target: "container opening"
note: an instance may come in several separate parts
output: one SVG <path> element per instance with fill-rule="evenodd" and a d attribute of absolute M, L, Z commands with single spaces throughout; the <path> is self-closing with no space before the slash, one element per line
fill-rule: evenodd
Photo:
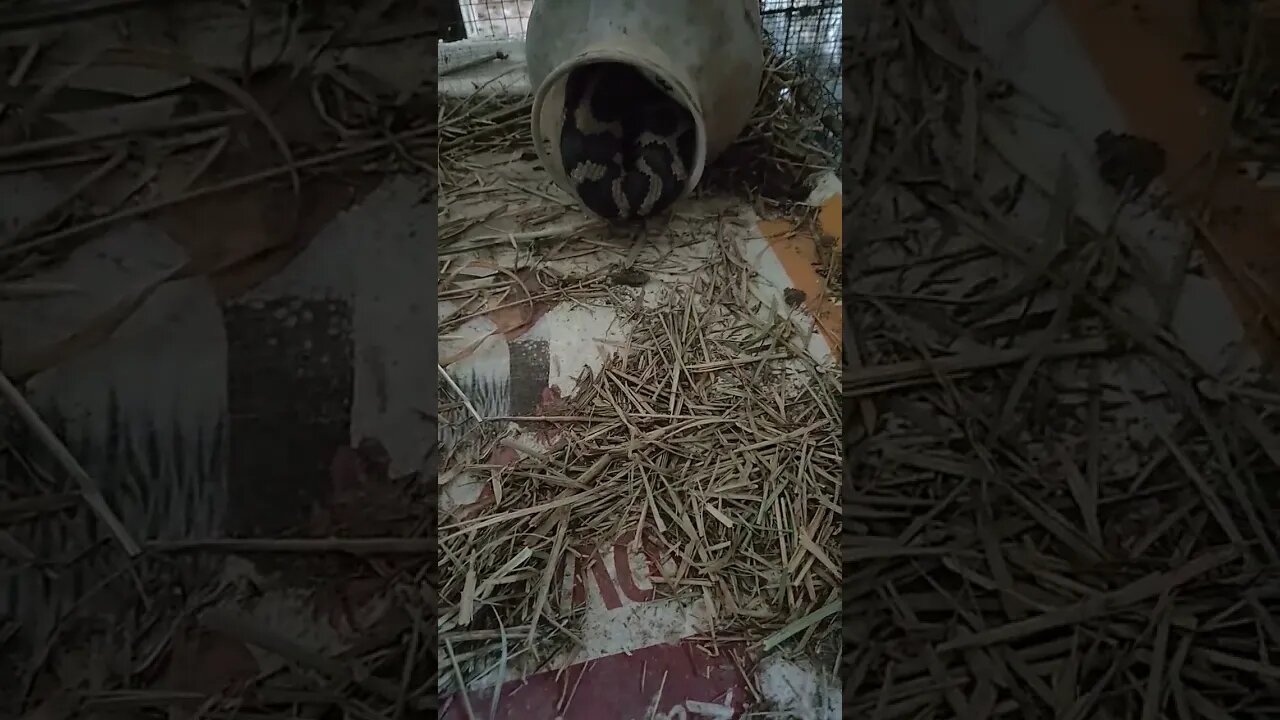
<path fill-rule="evenodd" d="M 569 69 L 562 79 L 563 118 L 558 145 L 561 165 L 576 194 L 588 208 L 605 217 L 637 218 L 659 213 L 693 187 L 697 179 L 699 125 L 681 93 L 669 81 L 647 69 L 612 59 L 583 63 Z"/>
<path fill-rule="evenodd" d="M 623 135 L 632 147 L 646 140 L 674 142 L 676 152 L 686 171 L 692 168 L 696 154 L 696 125 L 693 114 L 666 80 L 634 65 L 616 61 L 601 61 L 581 65 L 571 70 L 565 78 L 565 113 L 578 112 L 580 108 L 589 112 L 590 117 L 606 123 L 617 121 L 621 126 Z"/>

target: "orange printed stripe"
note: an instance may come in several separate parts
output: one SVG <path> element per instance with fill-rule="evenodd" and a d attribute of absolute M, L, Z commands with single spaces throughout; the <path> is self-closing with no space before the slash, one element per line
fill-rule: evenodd
<path fill-rule="evenodd" d="M 760 220 L 759 228 L 786 273 L 792 287 L 803 292 L 806 298 L 804 308 L 814 317 L 817 328 L 827 343 L 834 357 L 839 358 L 842 350 L 842 315 L 840 306 L 827 297 L 826 281 L 818 274 L 819 259 L 818 244 L 821 239 L 785 220 Z M 842 230 L 841 197 L 836 195 L 826 201 L 819 210 L 818 223 L 821 233 L 833 240 L 833 252 L 839 252 L 842 247 Z"/>
<path fill-rule="evenodd" d="M 1166 182 L 1181 199 L 1183 212 L 1204 232 L 1203 248 L 1254 341 L 1274 348 L 1277 313 L 1280 307 L 1280 271 L 1274 259 L 1280 236 L 1280 194 L 1236 172 L 1226 157 L 1209 183 L 1210 160 L 1224 149 L 1228 110 L 1226 104 L 1200 87 L 1194 76 L 1195 66 L 1185 59 L 1185 54 L 1203 49 L 1193 4 L 1187 0 L 1148 0 L 1120 3 L 1092 2 L 1088 0 L 1056 0 L 1125 118 L 1132 133 L 1160 143 L 1167 155 Z M 1201 208 L 1210 210 L 1201 223 Z"/>

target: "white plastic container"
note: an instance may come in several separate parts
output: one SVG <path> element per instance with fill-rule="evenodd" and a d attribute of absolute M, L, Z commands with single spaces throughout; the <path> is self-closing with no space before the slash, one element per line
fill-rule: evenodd
<path fill-rule="evenodd" d="M 557 184 L 575 196 L 560 159 L 559 140 L 563 117 L 565 79 L 574 68 L 601 62 L 629 63 L 670 87 L 672 96 L 687 108 L 694 119 L 696 135 L 695 155 L 685 192 L 695 188 L 706 165 L 733 143 L 751 117 L 758 95 L 764 65 L 759 0 L 539 0 L 533 5 L 526 37 L 527 70 L 534 93 L 532 132 L 537 154 Z"/>

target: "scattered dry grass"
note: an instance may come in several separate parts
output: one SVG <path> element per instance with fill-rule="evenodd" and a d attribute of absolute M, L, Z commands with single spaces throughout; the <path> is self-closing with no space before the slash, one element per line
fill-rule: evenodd
<path fill-rule="evenodd" d="M 303 716 L 340 712 L 351 718 L 420 717 L 435 708 L 435 683 L 429 652 L 435 645 L 434 496 L 411 479 L 396 486 L 401 507 L 422 508 L 413 524 L 362 537 L 157 538 L 155 526 L 186 527 L 206 496 L 188 485 L 192 468 L 167 467 L 152 487 L 137 489 L 150 476 L 130 477 L 144 449 L 122 448 L 145 429 L 121 428 L 111 476 L 90 477 L 62 443 L 78 444 L 54 418 L 40 417 L 23 398 L 23 377 L 0 377 L 0 562 L 5 580 L 5 617 L 0 617 L 0 715 L 29 718 Z M 296 41 L 298 53 L 246 53 L 244 68 L 211 67 L 184 55 L 185 47 L 163 52 L 128 47 L 94 55 L 68 73 L 67 57 L 85 55 L 68 37 L 84 38 L 103 9 L 125 13 L 103 19 L 107 42 L 118 42 L 121 29 L 144 33 L 169 21 L 129 14 L 135 3 L 87 10 L 72 3 L 54 8 L 5 10 L 5 44 L 0 56 L 8 91 L 0 108 L 0 176 L 41 178 L 67 191 L 45 208 L 16 207 L 20 221 L 0 229 L 0 300 L 77 292 L 77 287 L 32 282 L 32 278 L 118 225 L 144 218 L 158 226 L 185 212 L 225 229 L 216 200 L 246 197 L 282 220 L 268 232 L 242 232 L 206 247 L 177 234 L 172 238 L 195 258 L 85 323 L 84 332 L 11 375 L 29 375 L 77 356 L 107 338 L 165 283 L 202 276 L 213 286 L 284 248 L 304 246 L 306 218 L 342 209 L 321 206 L 312 190 L 335 173 L 344 179 L 402 171 L 418 175 L 431 188 L 435 163 L 434 86 L 398 97 L 382 88 L 360 87 L 329 43 L 348 29 L 355 13 L 335 2 L 308 24 L 267 38 L 270 12 L 258 4 L 229 19 L 204 6 L 205 20 L 247 24 L 246 50 Z M 370 583 L 397 611 L 375 626 L 355 630 L 348 650 L 332 654 L 299 644 L 290 631 L 251 617 L 248 609 L 276 587 L 223 574 L 231 554 L 305 568 L 317 599 L 354 577 Z M 72 86 L 82 72 L 127 88 L 132 75 L 111 76 L 122 67 L 145 67 L 177 80 L 173 113 L 154 112 L 154 99 Z M 279 669 L 227 682 L 229 674 L 259 667 L 251 657 L 220 664 L 197 652 L 213 636 L 281 662 Z M 142 517 L 117 518 L 109 500 L 130 494 L 150 500 Z M 376 26 L 392 3 L 378 3 L 361 21 Z M 175 687 L 172 679 L 185 673 L 204 679 L 200 687 Z M 347 50 L 357 38 L 340 37 Z"/>
<path fill-rule="evenodd" d="M 659 305 L 635 310 L 628 341 L 596 376 L 582 379 L 564 416 L 529 418 L 539 433 L 555 438 L 547 452 L 511 444 L 525 459 L 491 471 L 494 503 L 461 519 L 441 520 L 442 638 L 461 648 L 484 647 L 491 651 L 504 641 L 506 663 L 530 652 L 535 665 L 565 645 L 577 642 L 572 604 L 565 592 L 566 577 L 595 550 L 618 542 L 642 549 L 665 563 L 660 594 L 703 601 L 708 637 L 745 639 L 771 646 L 792 638 L 803 643 L 826 632 L 837 605 L 840 447 L 839 390 L 832 371 L 813 366 L 789 319 L 761 320 L 743 281 L 750 272 L 730 239 L 689 285 L 673 289 Z M 489 443 L 513 443 L 512 439 L 489 435 Z M 442 667 L 454 660 L 442 649 Z M 476 632 L 504 633 L 500 640 Z"/>
<path fill-rule="evenodd" d="M 843 538 L 845 714 L 882 720 L 925 716 L 1061 718 L 1266 717 L 1276 698 L 1280 559 L 1277 555 L 1274 389 L 1254 372 L 1219 373 L 1199 364 L 1160 311 L 1169 289 L 1152 279 L 1143 249 L 1119 229 L 1122 212 L 1159 199 L 1131 191 L 1102 228 L 1080 217 L 1075 181 L 1065 165 L 1055 181 L 1023 177 L 1000 161 L 989 116 L 1000 116 L 1010 96 L 979 55 L 962 40 L 943 3 L 886 3 L 846 51 L 846 215 L 850 230 L 846 311 L 846 449 Z M 1131 301 L 1144 292 L 1157 299 L 1155 313 Z M 1010 216 L 1016 205 L 1020 215 L 1038 218 L 1032 230 Z"/>

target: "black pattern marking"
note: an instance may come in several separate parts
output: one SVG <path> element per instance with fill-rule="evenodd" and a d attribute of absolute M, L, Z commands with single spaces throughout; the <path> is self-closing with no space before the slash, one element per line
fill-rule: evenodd
<path fill-rule="evenodd" d="M 633 66 L 617 63 L 598 63 L 573 70 L 567 77 L 560 148 L 562 164 L 584 206 L 596 214 L 614 221 L 642 218 L 664 210 L 680 196 L 688 180 L 696 145 L 690 113 L 672 98 L 670 86 L 660 80 L 657 86 Z"/>
<path fill-rule="evenodd" d="M 550 350 L 547 340 L 538 338 L 525 338 L 511 341 L 508 346 L 510 361 L 510 415 L 532 415 L 536 414 L 542 398 L 543 391 L 548 385 L 550 374 Z"/>
<path fill-rule="evenodd" d="M 336 449 L 350 444 L 350 412 L 353 395 L 353 344 L 351 338 L 351 306 L 344 300 L 285 298 L 232 303 L 224 308 L 228 341 L 229 483 L 228 535 L 275 535 L 294 530 L 308 519 L 315 505 L 324 503 L 331 491 L 330 462 Z"/>

